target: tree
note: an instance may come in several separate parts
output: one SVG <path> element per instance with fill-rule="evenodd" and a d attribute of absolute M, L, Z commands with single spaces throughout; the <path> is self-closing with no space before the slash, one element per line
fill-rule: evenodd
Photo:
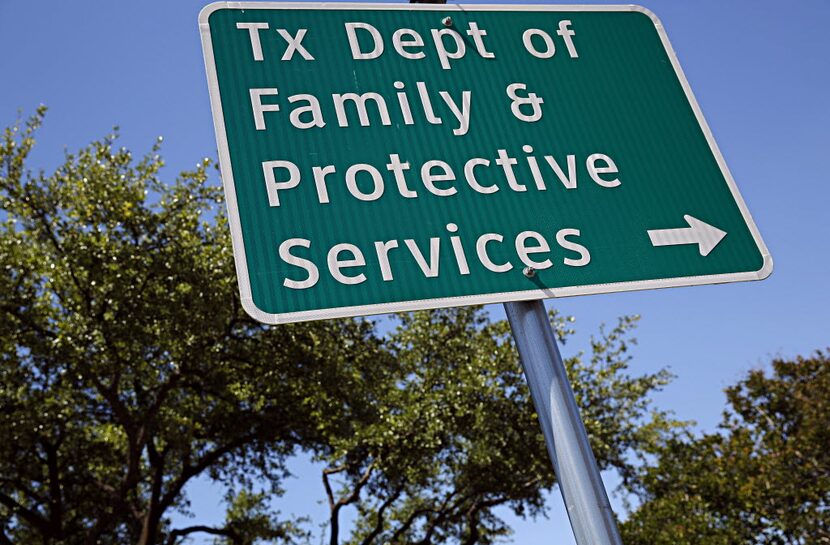
<path fill-rule="evenodd" d="M 556 482 L 506 321 L 491 322 L 480 309 L 467 307 L 403 315 L 388 344 L 395 357 L 390 372 L 394 380 L 384 387 L 365 384 L 365 392 L 378 400 L 373 410 L 356 418 L 337 418 L 343 427 L 330 430 L 329 447 L 320 457 L 327 463 L 322 476 L 330 507 L 329 544 L 431 544 L 435 543 L 490 544 L 511 532 L 496 508 L 503 506 L 522 516 L 543 513 L 544 495 Z M 629 334 L 637 318 L 622 318 L 617 326 L 592 340 L 592 352 L 586 361 L 580 354 L 565 361 L 600 468 L 615 469 L 625 476 L 632 474 L 637 455 L 675 425 L 665 413 L 652 412 L 648 395 L 669 380 L 666 372 L 636 377 L 627 375 Z M 349 536 L 339 536 L 339 514 L 348 504 L 357 508 L 358 522 Z M 571 333 L 570 319 L 551 316 L 561 342 Z"/>
<path fill-rule="evenodd" d="M 627 544 L 788 545 L 830 543 L 830 386 L 830 352 L 818 352 L 809 357 L 799 357 L 793 360 L 774 359 L 770 375 L 761 370 L 754 370 L 726 392 L 729 405 L 718 432 L 695 437 L 689 433 L 666 442 L 656 452 L 657 462 L 645 470 L 640 483 L 639 494 L 643 502 L 624 525 Z"/>
<path fill-rule="evenodd" d="M 0 231 L 0 519 L 4 524 L 0 538 L 4 543 L 173 543 L 196 531 L 225 536 L 235 543 L 251 543 L 251 525 L 260 528 L 253 536 L 292 538 L 289 525 L 264 525 L 250 487 L 270 483 L 277 492 L 285 457 L 313 441 L 317 424 L 304 405 L 311 389 L 305 370 L 337 366 L 341 360 L 368 359 L 379 366 L 378 342 L 367 322 L 333 321 L 270 329 L 253 321 L 240 309 L 230 252 L 230 242 L 219 189 L 206 183 L 208 160 L 171 183 L 162 182 L 157 144 L 149 155 L 135 162 L 127 149 L 115 149 L 115 136 L 109 136 L 72 155 L 51 175 L 27 173 L 24 165 L 43 115 L 42 109 L 25 126 L 6 129 L 0 149 L 0 202 L 5 215 Z M 245 497 L 224 527 L 170 528 L 169 513 L 186 508 L 185 485 L 199 475 L 209 475 Z M 255 514 L 246 518 L 242 507 Z"/>
<path fill-rule="evenodd" d="M 71 155 L 51 174 L 28 172 L 26 162 L 44 113 L 42 109 L 26 123 L 6 129 L 0 142 L 0 521 L 0 543 L 177 545 L 199 532 L 228 545 L 310 542 L 303 526 L 270 510 L 270 499 L 280 493 L 289 455 L 312 455 L 327 464 L 322 487 L 330 501 L 329 543 L 489 543 L 510 531 L 494 509 L 504 504 L 519 514 L 542 512 L 542 493 L 555 483 L 505 322 L 492 322 L 479 307 L 403 314 L 391 334 L 369 320 L 343 320 L 270 327 L 254 322 L 240 308 L 221 191 L 208 182 L 209 160 L 171 181 L 162 179 L 159 143 L 137 161 L 111 134 Z M 627 319 L 594 341 L 589 359 L 573 358 L 567 361 L 600 464 L 631 475 L 634 457 L 673 425 L 665 415 L 652 411 L 647 395 L 668 381 L 667 373 L 628 377 L 628 333 L 635 319 Z M 188 509 L 185 486 L 197 477 L 213 479 L 227 490 L 227 519 L 216 525 L 173 526 L 170 514 Z M 345 506 L 358 507 L 358 519 L 350 533 L 339 529 L 340 514 Z M 567 336 L 567 321 L 555 318 L 561 338 Z"/>

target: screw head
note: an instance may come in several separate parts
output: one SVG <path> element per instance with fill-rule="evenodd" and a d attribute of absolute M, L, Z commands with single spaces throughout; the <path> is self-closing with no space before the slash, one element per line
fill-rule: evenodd
<path fill-rule="evenodd" d="M 527 266 L 523 270 L 523 274 L 528 278 L 533 278 L 536 274 L 536 270 L 532 267 Z"/>
<path fill-rule="evenodd" d="M 448 16 L 443 19 L 442 20 L 442 24 L 447 27 L 451 27 L 453 23 L 452 18 Z"/>

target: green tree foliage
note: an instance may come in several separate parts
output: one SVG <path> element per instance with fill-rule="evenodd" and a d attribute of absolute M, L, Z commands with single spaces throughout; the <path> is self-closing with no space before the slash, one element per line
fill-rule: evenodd
<path fill-rule="evenodd" d="M 183 489 L 194 477 L 207 475 L 240 492 L 265 482 L 278 492 L 285 457 L 314 440 L 316 425 L 304 404 L 312 392 L 305 370 L 337 366 L 343 360 L 367 358 L 382 366 L 374 354 L 378 345 L 368 324 L 356 321 L 320 322 L 270 329 L 250 320 L 239 306 L 228 233 L 218 189 L 206 184 L 208 161 L 170 183 L 160 181 L 158 147 L 138 162 L 110 136 L 70 155 L 53 174 L 29 174 L 24 163 L 34 143 L 33 133 L 42 118 L 42 111 L 24 127 L 7 129 L 0 148 L 0 202 L 5 213 L 0 234 L 0 519 L 5 525 L 0 540 L 21 543 L 149 544 L 162 542 L 163 536 L 185 538 L 183 530 L 168 527 L 169 513 L 186 505 Z M 245 517 L 238 514 L 213 533 L 250 535 L 242 527 Z M 281 528 L 263 528 L 262 517 L 250 517 L 268 538 Z"/>
<path fill-rule="evenodd" d="M 335 420 L 346 429 L 334 429 L 328 441 L 333 449 L 323 458 L 328 464 L 322 475 L 330 506 L 329 545 L 344 542 L 339 533 L 339 514 L 344 506 L 353 504 L 359 513 L 358 524 L 345 542 L 355 545 L 429 543 L 489 544 L 511 532 L 496 510 L 502 505 L 521 516 L 541 513 L 544 493 L 555 484 L 544 442 L 505 321 L 491 323 L 478 308 L 457 308 L 402 316 L 399 328 L 391 335 L 389 346 L 394 356 L 391 381 L 381 389 L 377 383 L 360 386 L 379 401 L 370 412 L 353 419 L 347 414 Z M 674 425 L 664 413 L 651 412 L 647 395 L 667 382 L 666 372 L 634 378 L 627 375 L 629 335 L 637 319 L 625 318 L 613 329 L 593 340 L 591 355 L 572 357 L 566 362 L 599 465 L 631 476 L 632 453 L 641 451 Z M 570 320 L 551 316 L 561 341 L 568 337 Z"/>
<path fill-rule="evenodd" d="M 830 543 L 830 413 L 830 352 L 819 352 L 809 357 L 799 357 L 794 360 L 774 359 L 771 374 L 754 369 L 736 385 L 726 390 L 729 405 L 718 432 L 695 437 L 690 434 L 667 442 L 656 452 L 658 462 L 644 473 L 639 491 L 643 502 L 623 527 L 627 544 L 670 545 L 799 545 Z"/>
<path fill-rule="evenodd" d="M 288 520 L 269 509 L 270 500 L 281 493 L 287 457 L 300 453 L 325 463 L 321 494 L 330 500 L 329 543 L 490 543 L 510 531 L 496 511 L 502 505 L 522 515 L 542 512 L 542 493 L 555 483 L 505 322 L 493 323 L 479 307 L 406 314 L 390 328 L 365 320 L 338 320 L 269 328 L 253 321 L 240 308 L 221 191 L 208 181 L 209 161 L 171 181 L 161 181 L 159 145 L 137 160 L 110 135 L 68 156 L 53 173 L 30 173 L 26 166 L 43 110 L 25 124 L 5 130 L 0 147 L 0 543 L 176 545 L 199 533 L 226 545 L 310 542 L 301 521 Z M 666 416 L 651 409 L 647 396 L 669 379 L 665 372 L 635 378 L 627 375 L 629 332 L 635 320 L 626 319 L 594 340 L 590 354 L 567 361 L 600 465 L 631 475 L 636 456 L 673 426 Z M 196 478 L 211 479 L 226 491 L 227 517 L 213 525 L 174 526 L 170 515 L 189 510 L 185 487 Z M 340 529 L 343 508 L 356 508 L 356 524 Z M 561 338 L 567 337 L 569 321 L 553 317 Z"/>

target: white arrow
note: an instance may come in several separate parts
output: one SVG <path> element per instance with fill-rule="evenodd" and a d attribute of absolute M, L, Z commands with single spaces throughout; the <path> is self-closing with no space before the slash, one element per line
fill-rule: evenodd
<path fill-rule="evenodd" d="M 647 231 L 653 246 L 662 246 L 692 244 L 698 244 L 699 250 L 701 256 L 707 256 L 728 233 L 689 215 L 683 215 L 689 227 L 687 228 L 665 229 Z"/>

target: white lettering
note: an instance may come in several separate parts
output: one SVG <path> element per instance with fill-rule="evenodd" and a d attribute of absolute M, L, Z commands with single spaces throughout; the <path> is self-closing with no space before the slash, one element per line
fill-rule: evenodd
<path fill-rule="evenodd" d="M 406 198 L 417 198 L 417 192 L 408 188 L 404 172 L 410 170 L 410 164 L 407 162 L 401 162 L 398 154 L 389 154 L 390 162 L 386 166 L 388 170 L 394 173 L 396 183 L 400 194 Z"/>
<path fill-rule="evenodd" d="M 390 240 L 392 241 L 379 242 L 375 242 L 375 247 L 381 270 L 383 281 L 389 281 L 393 280 L 393 275 L 388 257 L 388 253 L 390 249 L 398 248 L 399 245 L 397 240 Z"/>
<path fill-rule="evenodd" d="M 544 157 L 549 166 L 553 169 L 558 178 L 567 189 L 575 189 L 577 186 L 575 155 L 567 155 L 568 176 L 567 177 L 553 156 L 546 155 Z"/>
<path fill-rule="evenodd" d="M 564 258 L 564 264 L 571 266 L 583 266 L 590 263 L 591 257 L 587 248 L 580 244 L 567 240 L 567 236 L 580 236 L 580 231 L 577 229 L 568 228 L 559 230 L 556 235 L 557 243 L 564 249 L 577 252 L 580 256 L 580 258 L 575 260 L 568 258 Z"/>
<path fill-rule="evenodd" d="M 479 29 L 476 22 L 469 22 L 469 29 L 465 32 L 472 37 L 478 53 L 483 58 L 495 58 L 495 54 L 487 50 L 483 42 L 483 36 L 487 36 L 487 30 Z"/>
<path fill-rule="evenodd" d="M 481 158 L 472 158 L 465 163 L 464 172 L 467 183 L 477 192 L 485 194 L 490 194 L 498 191 L 499 187 L 495 184 L 488 186 L 482 186 L 477 180 L 474 172 L 475 166 L 489 166 L 490 162 L 489 160 Z"/>
<path fill-rule="evenodd" d="M 278 88 L 250 88 L 249 92 L 255 125 L 256 130 L 265 130 L 266 128 L 263 112 L 268 111 L 279 111 L 280 107 L 276 104 L 262 104 L 261 99 L 262 95 L 271 96 L 278 95 Z"/>
<path fill-rule="evenodd" d="M 525 31 L 522 37 L 523 43 L 527 51 L 537 58 L 545 59 L 553 57 L 556 51 L 554 42 L 551 36 L 546 32 L 540 29 L 533 28 Z M 541 51 L 534 46 L 532 38 L 533 36 L 537 36 L 541 37 L 545 46 L 545 50 Z"/>
<path fill-rule="evenodd" d="M 261 30 L 267 30 L 269 27 L 268 23 L 250 23 L 240 22 L 236 24 L 236 29 L 248 30 L 253 57 L 254 61 L 263 61 L 264 57 L 263 56 L 259 32 Z"/>
<path fill-rule="evenodd" d="M 367 23 L 357 22 L 350 22 L 345 24 L 348 39 L 353 59 L 360 60 L 365 60 L 378 58 L 383 52 L 384 48 L 383 40 L 378 30 L 373 26 Z M 367 31 L 371 37 L 374 45 L 372 50 L 368 52 L 363 52 L 356 34 L 356 29 L 361 29 Z"/>
<path fill-rule="evenodd" d="M 557 34 L 561 36 L 564 39 L 570 58 L 579 58 L 572 38 L 576 33 L 570 28 L 571 22 L 570 20 L 563 20 L 559 22 Z"/>
<path fill-rule="evenodd" d="M 283 61 L 288 61 L 292 59 L 295 52 L 299 53 L 304 60 L 314 60 L 314 58 L 305 48 L 301 43 L 307 32 L 307 29 L 299 29 L 294 37 L 286 29 L 277 29 L 278 34 L 286 41 L 288 45 L 281 59 Z"/>
<path fill-rule="evenodd" d="M 466 275 L 470 274 L 468 263 L 459 236 L 451 236 L 450 239 L 451 244 L 460 275 Z M 450 233 L 456 233 L 458 230 L 458 226 L 454 223 L 449 223 L 446 227 Z"/>
<path fill-rule="evenodd" d="M 342 284 L 351 285 L 360 284 L 366 280 L 366 276 L 362 272 L 354 276 L 347 276 L 340 271 L 344 268 L 362 266 L 366 264 L 365 259 L 361 251 L 357 246 L 347 243 L 341 243 L 333 246 L 329 251 L 327 255 L 327 262 L 329 270 L 333 278 Z M 349 252 L 353 255 L 351 259 L 341 260 L 338 255 L 342 252 Z"/>
<path fill-rule="evenodd" d="M 478 238 L 476 245 L 476 251 L 480 261 L 488 270 L 499 273 L 507 272 L 513 268 L 513 265 L 509 262 L 502 264 L 495 264 L 491 259 L 487 253 L 486 244 L 491 241 L 503 242 L 503 236 L 495 233 L 486 233 Z"/>
<path fill-rule="evenodd" d="M 465 43 L 461 37 L 455 30 L 444 28 L 442 29 L 432 29 L 431 31 L 437 54 L 441 65 L 444 70 L 449 70 L 450 66 L 449 59 L 460 59 L 465 55 L 466 49 Z M 444 41 L 445 36 L 451 37 L 455 44 L 455 51 L 448 51 L 445 46 Z"/>
<path fill-rule="evenodd" d="M 355 105 L 359 118 L 361 126 L 369 126 L 370 123 L 366 104 L 368 100 L 372 100 L 376 105 L 383 125 L 391 125 L 391 121 L 385 100 L 379 93 L 373 92 L 368 92 L 361 95 L 354 93 L 336 94 L 332 94 L 332 98 L 334 103 L 339 125 L 342 127 L 349 127 L 348 117 L 345 110 L 345 102 L 350 101 Z"/>
<path fill-rule="evenodd" d="M 543 270 L 551 267 L 553 264 L 549 258 L 542 261 L 535 261 L 529 257 L 530 255 L 550 251 L 549 245 L 542 235 L 534 231 L 522 231 L 517 237 L 515 241 L 515 248 L 520 259 L 525 265 L 538 270 Z M 536 240 L 537 246 L 527 246 L 528 239 Z"/>
<path fill-rule="evenodd" d="M 598 175 L 603 174 L 614 174 L 618 173 L 617 167 L 613 160 L 607 155 L 600 153 L 596 153 L 589 156 L 586 161 L 586 166 L 590 176 L 594 181 L 601 186 L 609 188 L 620 186 L 622 182 L 616 177 L 612 180 L 604 180 Z M 601 161 L 604 162 L 606 166 L 598 166 L 597 163 Z"/>
<path fill-rule="evenodd" d="M 321 128 L 325 126 L 322 111 L 318 100 L 314 95 L 308 94 L 298 94 L 289 96 L 288 101 L 292 104 L 303 99 L 308 105 L 295 107 L 291 112 L 289 116 L 291 124 L 300 129 L 307 129 L 315 127 Z M 310 113 L 312 118 L 308 121 L 302 121 L 300 116 L 305 113 Z"/>
<path fill-rule="evenodd" d="M 424 82 L 416 82 L 416 84 L 425 114 L 428 122 L 432 124 L 442 124 L 442 118 L 435 116 L 428 93 L 426 86 Z"/>
<path fill-rule="evenodd" d="M 439 272 L 439 258 L 440 238 L 434 237 L 430 239 L 430 261 L 427 263 L 421 251 L 413 239 L 407 239 L 404 241 L 411 254 L 412 254 L 421 270 L 426 277 L 437 277 Z"/>
<path fill-rule="evenodd" d="M 471 91 L 466 90 L 462 92 L 462 105 L 460 109 L 447 91 L 440 91 L 439 94 L 443 99 L 454 115 L 459 123 L 459 127 L 453 130 L 453 134 L 457 136 L 466 134 L 469 128 L 470 118 Z"/>
<path fill-rule="evenodd" d="M 353 196 L 359 200 L 364 201 L 373 201 L 379 199 L 382 195 L 384 191 L 384 184 L 383 179 L 379 171 L 373 165 L 359 163 L 349 167 L 346 173 L 346 184 L 348 189 Z M 374 188 L 371 193 L 364 193 L 357 187 L 356 174 L 361 171 L 368 172 L 372 180 Z"/>
<path fill-rule="evenodd" d="M 412 47 L 424 47 L 424 42 L 420 34 L 414 30 L 406 28 L 402 28 L 394 32 L 393 37 L 393 46 L 398 54 L 405 58 L 414 60 L 423 58 L 426 56 L 423 51 L 413 52 L 406 51 L 405 48 Z M 404 35 L 413 38 L 410 40 L 403 40 Z"/>
<path fill-rule="evenodd" d="M 323 204 L 329 203 L 329 199 L 327 190 L 326 179 L 325 179 L 327 175 L 335 173 L 337 169 L 332 165 L 328 165 L 323 167 L 315 166 L 312 167 L 312 171 L 314 179 L 319 202 Z"/>
<path fill-rule="evenodd" d="M 276 207 L 280 206 L 280 202 L 278 192 L 285 189 L 291 189 L 297 186 L 300 181 L 300 173 L 298 167 L 290 161 L 277 160 L 273 161 L 266 161 L 262 163 L 266 187 L 270 207 Z M 275 168 L 282 168 L 287 170 L 289 174 L 289 180 L 277 183 L 274 172 Z"/>
<path fill-rule="evenodd" d="M 512 167 L 517 164 L 517 159 L 508 156 L 505 149 L 497 149 L 498 159 L 496 159 L 495 163 L 503 168 L 509 187 L 515 191 L 519 192 L 523 192 L 527 191 L 526 186 L 518 183 L 517 181 Z"/>
<path fill-rule="evenodd" d="M 456 177 L 449 164 L 443 161 L 437 160 L 432 160 L 424 163 L 421 169 L 421 176 L 424 184 L 428 191 L 438 196 L 450 196 L 457 193 L 457 188 L 453 186 L 445 189 L 437 188 L 433 182 L 450 181 L 454 181 Z M 441 169 L 443 173 L 432 173 L 433 168 Z"/>
<path fill-rule="evenodd" d="M 304 269 L 309 274 L 305 280 L 293 280 L 286 277 L 283 282 L 284 286 L 291 289 L 304 289 L 312 287 L 316 284 L 319 279 L 319 271 L 315 264 L 309 260 L 295 256 L 290 253 L 290 249 L 296 246 L 310 248 L 311 243 L 309 240 L 300 238 L 292 238 L 284 241 L 279 247 L 279 255 L 284 262 Z"/>

